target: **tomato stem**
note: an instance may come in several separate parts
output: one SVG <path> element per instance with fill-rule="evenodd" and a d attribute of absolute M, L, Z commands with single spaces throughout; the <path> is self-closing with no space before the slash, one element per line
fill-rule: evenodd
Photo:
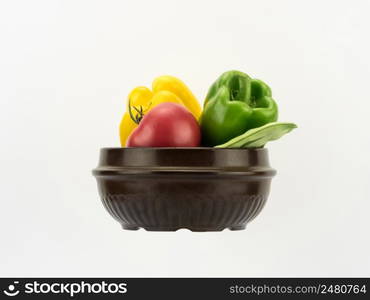
<path fill-rule="evenodd" d="M 128 110 L 130 117 L 134 123 L 139 124 L 142 119 L 144 115 L 143 108 L 140 104 L 139 109 L 136 107 L 135 106 L 131 106 L 131 99 L 129 99 L 128 104 Z M 132 111 L 132 107 L 133 107 L 136 112 L 137 112 L 136 116 L 133 115 Z"/>

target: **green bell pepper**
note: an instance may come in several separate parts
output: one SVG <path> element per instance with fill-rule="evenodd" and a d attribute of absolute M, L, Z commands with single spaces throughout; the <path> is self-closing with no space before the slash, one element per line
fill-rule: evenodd
<path fill-rule="evenodd" d="M 268 123 L 277 121 L 278 115 L 278 108 L 276 102 L 272 99 L 270 87 L 260 80 L 250 78 L 247 74 L 237 71 L 229 71 L 222 74 L 213 84 L 210 88 L 206 97 L 204 105 L 204 109 L 200 119 L 200 124 L 202 132 L 202 144 L 205 146 L 213 146 L 225 143 L 233 138 L 243 134 L 250 129 L 262 126 Z"/>

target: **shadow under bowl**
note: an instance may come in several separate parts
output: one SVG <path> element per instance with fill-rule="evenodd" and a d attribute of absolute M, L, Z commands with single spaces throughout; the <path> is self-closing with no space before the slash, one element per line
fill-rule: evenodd
<path fill-rule="evenodd" d="M 184 228 L 194 231 L 221 231 L 226 228 L 233 230 L 240 230 L 245 229 L 246 225 L 260 213 L 265 204 L 269 193 L 271 180 L 277 172 L 270 167 L 267 148 L 253 149 L 235 149 L 207 148 L 200 147 L 196 148 L 103 148 L 100 152 L 99 166 L 92 171 L 97 180 L 99 192 L 104 206 L 111 216 L 119 222 L 124 229 L 133 230 L 143 228 L 149 231 L 174 231 Z"/>

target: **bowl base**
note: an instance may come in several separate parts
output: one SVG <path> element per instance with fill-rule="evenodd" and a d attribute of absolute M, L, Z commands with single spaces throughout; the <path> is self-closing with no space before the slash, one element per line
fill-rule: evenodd
<path fill-rule="evenodd" d="M 121 224 L 122 228 L 125 230 L 131 230 L 133 231 L 138 230 L 141 228 L 139 227 L 125 224 Z"/>
<path fill-rule="evenodd" d="M 173 232 L 182 229 L 187 229 L 193 232 L 218 232 L 222 231 L 227 228 L 232 231 L 237 231 L 246 229 L 246 225 L 242 225 L 227 227 L 201 227 L 203 228 L 190 227 L 141 227 L 124 224 L 120 224 L 124 230 L 131 230 L 133 231 L 138 230 L 141 228 L 145 229 L 147 231 L 154 231 L 169 232 Z"/>

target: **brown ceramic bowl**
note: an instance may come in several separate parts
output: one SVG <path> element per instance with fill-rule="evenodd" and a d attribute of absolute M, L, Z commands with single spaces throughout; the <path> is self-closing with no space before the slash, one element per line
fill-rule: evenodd
<path fill-rule="evenodd" d="M 235 149 L 204 148 L 101 148 L 99 166 L 92 171 L 97 180 L 99 192 L 104 206 L 114 219 L 118 221 L 124 229 L 135 230 L 142 228 L 151 231 L 174 231 L 184 228 L 194 231 L 220 231 L 226 228 L 233 230 L 241 230 L 245 228 L 246 224 L 258 215 L 266 202 L 269 193 L 271 180 L 276 172 L 269 166 L 268 152 L 266 148 L 254 149 Z"/>

